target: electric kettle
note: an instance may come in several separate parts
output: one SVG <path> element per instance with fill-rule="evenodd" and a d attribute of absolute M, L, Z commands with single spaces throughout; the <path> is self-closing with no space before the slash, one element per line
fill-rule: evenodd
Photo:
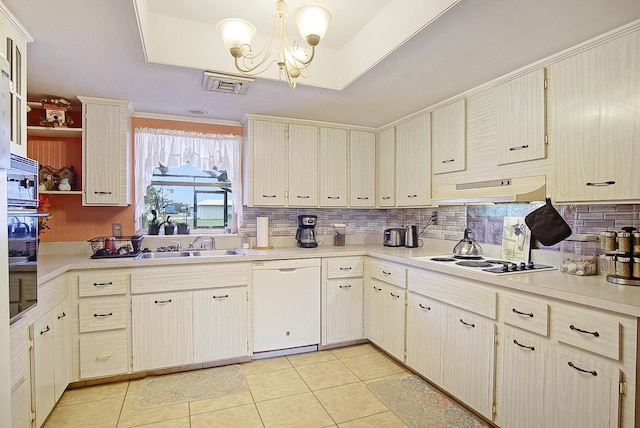
<path fill-rule="evenodd" d="M 418 229 L 416 225 L 408 225 L 407 227 L 406 225 L 405 243 L 405 247 L 410 248 L 416 248 L 419 246 L 418 239 Z"/>

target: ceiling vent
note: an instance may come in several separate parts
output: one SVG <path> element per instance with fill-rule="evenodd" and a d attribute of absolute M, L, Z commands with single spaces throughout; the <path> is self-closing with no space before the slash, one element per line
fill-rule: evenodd
<path fill-rule="evenodd" d="M 245 95 L 251 85 L 256 79 L 215 73 L 205 71 L 203 78 L 203 90 L 222 93 L 240 95 Z"/>

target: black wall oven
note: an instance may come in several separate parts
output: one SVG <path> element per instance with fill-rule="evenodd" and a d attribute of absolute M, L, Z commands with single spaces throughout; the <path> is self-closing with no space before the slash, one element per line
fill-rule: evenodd
<path fill-rule="evenodd" d="M 37 212 L 38 202 L 38 161 L 11 154 L 10 167 L 7 171 L 7 207 L 8 249 L 10 324 L 16 321 L 29 309 L 37 305 L 37 267 L 38 245 L 38 218 L 44 215 Z"/>

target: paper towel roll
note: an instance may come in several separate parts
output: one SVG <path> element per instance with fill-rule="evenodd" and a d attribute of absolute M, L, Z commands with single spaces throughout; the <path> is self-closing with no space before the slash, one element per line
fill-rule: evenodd
<path fill-rule="evenodd" d="M 269 220 L 267 216 L 257 216 L 257 229 L 256 248 L 265 248 L 269 247 L 268 236 L 268 226 Z"/>

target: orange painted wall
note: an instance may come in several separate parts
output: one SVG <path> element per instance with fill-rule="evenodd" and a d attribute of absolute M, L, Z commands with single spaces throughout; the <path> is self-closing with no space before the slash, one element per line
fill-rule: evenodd
<path fill-rule="evenodd" d="M 84 241 L 100 236 L 111 235 L 112 223 L 123 223 L 123 235 L 131 235 L 135 233 L 134 224 L 134 206 L 120 207 L 88 207 L 82 206 L 82 196 L 78 194 L 47 194 L 48 198 L 51 204 L 51 216 L 47 224 L 50 228 L 40 235 L 41 242 L 68 241 Z M 82 179 L 82 140 L 74 138 L 62 139 L 35 137 L 28 137 L 27 156 L 36 159 L 43 165 L 48 165 L 58 169 L 64 166 L 69 166 L 73 165 L 79 178 L 80 188 Z M 134 129 L 143 127 L 152 128 L 181 130 L 205 133 L 213 133 L 242 135 L 242 127 L 238 126 L 221 125 L 134 117 L 132 123 Z M 38 124 L 29 122 L 30 126 Z M 134 179 L 132 179 L 132 193 Z"/>

